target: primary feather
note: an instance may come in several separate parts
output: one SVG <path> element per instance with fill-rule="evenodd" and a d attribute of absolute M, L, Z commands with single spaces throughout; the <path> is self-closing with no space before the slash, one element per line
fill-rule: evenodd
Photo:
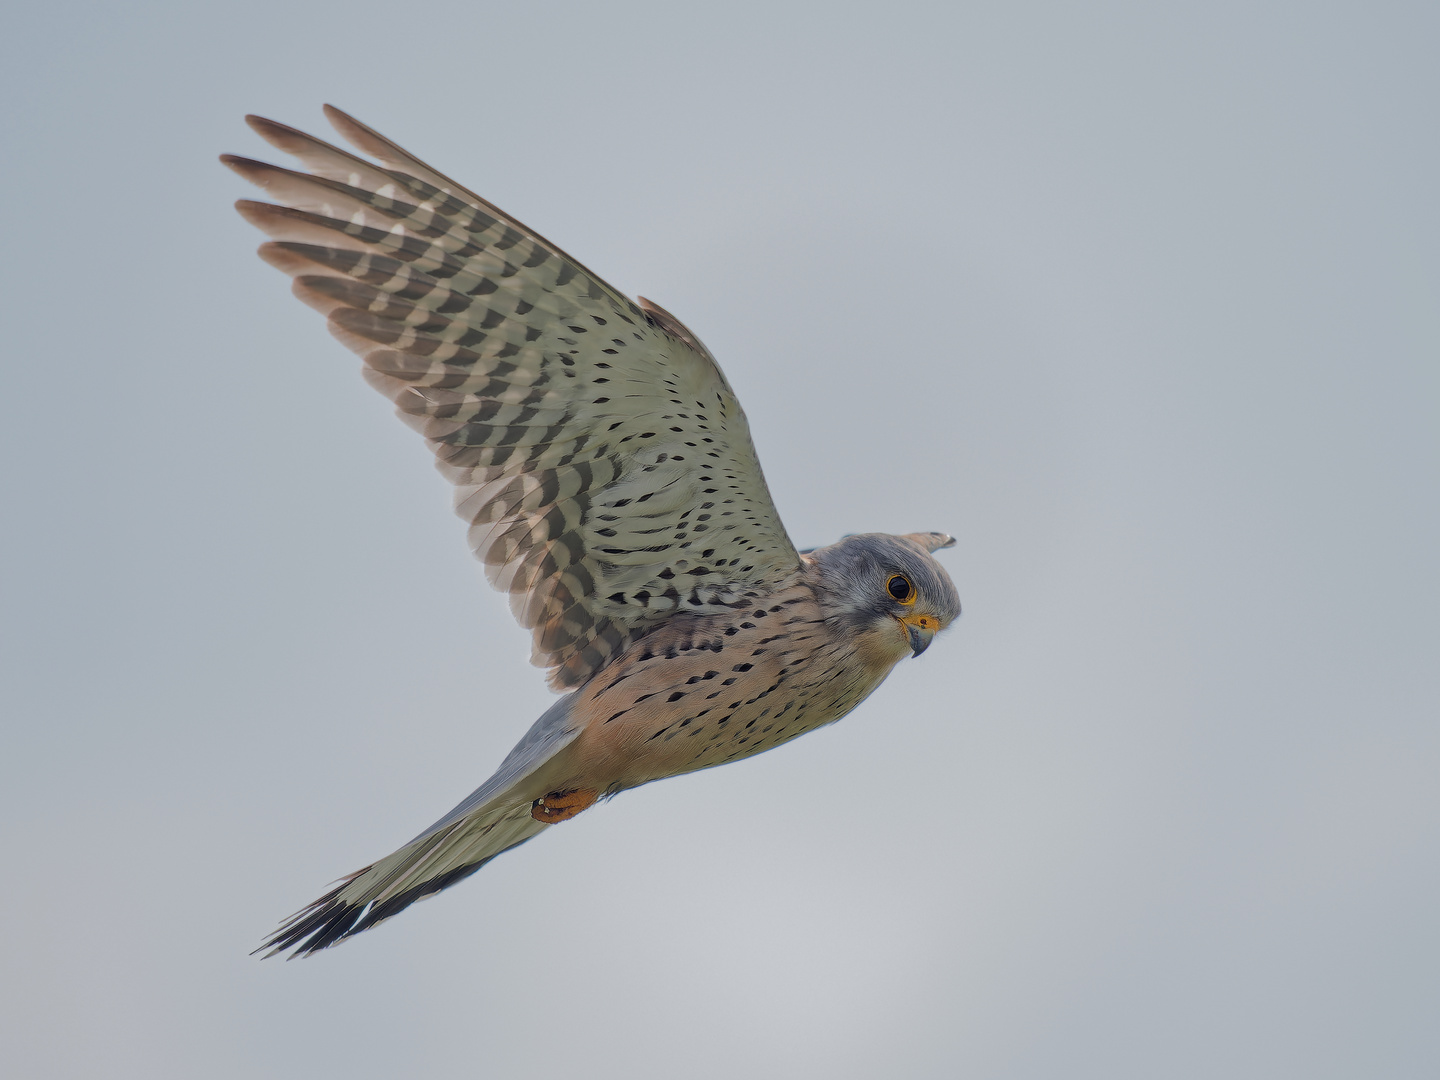
<path fill-rule="evenodd" d="M 378 166 L 271 120 L 248 118 L 255 131 L 312 170 L 306 174 L 226 154 L 223 160 L 282 204 L 241 201 L 239 211 L 273 238 L 261 255 L 294 278 L 295 294 L 327 315 L 332 333 L 364 358 L 367 380 L 394 401 L 401 416 L 430 442 L 442 471 L 456 486 L 456 511 L 470 523 L 470 543 L 494 585 L 509 592 L 515 617 L 532 633 L 535 663 L 549 668 L 554 689 L 579 687 L 632 640 L 674 613 L 713 614 L 747 602 L 796 574 L 801 563 L 771 501 L 739 402 L 707 350 L 679 321 L 650 302 L 634 303 L 531 230 L 346 115 L 327 106 L 327 115 L 346 138 L 381 161 Z"/>

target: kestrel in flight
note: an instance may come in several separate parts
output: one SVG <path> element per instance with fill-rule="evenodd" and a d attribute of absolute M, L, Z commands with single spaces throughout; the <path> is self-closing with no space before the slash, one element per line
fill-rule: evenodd
<path fill-rule="evenodd" d="M 828 547 L 797 552 L 773 507 L 739 402 L 710 352 L 678 319 L 644 298 L 635 303 L 530 229 L 339 110 L 326 107 L 332 125 L 373 163 L 268 119 L 247 118 L 254 131 L 309 169 L 306 174 L 227 154 L 222 160 L 281 204 L 240 201 L 239 212 L 273 239 L 259 249 L 264 260 L 293 276 L 294 294 L 326 315 L 333 334 L 363 357 L 365 377 L 429 443 L 449 479 L 474 552 L 533 639 L 533 659 L 562 697 L 537 720 L 488 781 L 412 842 L 349 877 L 284 923 L 262 948 L 307 955 L 359 933 L 473 873 L 491 859 L 621 790 L 754 755 L 845 716 L 877 687 L 901 658 L 920 654 L 961 611 L 955 587 L 931 553 L 955 542 L 941 533 L 851 535 Z"/>

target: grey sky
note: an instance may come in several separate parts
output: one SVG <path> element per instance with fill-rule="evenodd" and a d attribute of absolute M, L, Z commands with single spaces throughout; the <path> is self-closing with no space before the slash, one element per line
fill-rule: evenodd
<path fill-rule="evenodd" d="M 0 774 L 7 930 L 0 947 L 0 1069 L 41 1078 L 783 1077 L 1015 1080 L 1432 1077 L 1440 1056 L 1440 580 L 1440 305 L 1439 8 L 1418 3 L 792 4 L 259 3 L 31 5 L 8 15 L 0 43 L 3 281 L 10 418 L 0 431 L 9 511 L 0 522 L 6 712 Z M 626 292 L 654 297 L 706 340 L 745 404 L 778 507 L 802 547 L 864 530 L 949 530 L 961 541 L 945 558 L 966 606 L 958 626 L 841 724 L 749 762 L 644 788 L 585 815 L 373 933 L 305 962 L 260 964 L 245 953 L 328 881 L 393 849 L 475 787 L 550 699 L 501 598 L 486 589 L 426 452 L 254 248 L 260 239 L 228 206 L 255 193 L 214 161 L 223 150 L 277 159 L 239 120 L 249 110 L 326 135 L 320 102 L 340 105 L 549 236 Z"/>

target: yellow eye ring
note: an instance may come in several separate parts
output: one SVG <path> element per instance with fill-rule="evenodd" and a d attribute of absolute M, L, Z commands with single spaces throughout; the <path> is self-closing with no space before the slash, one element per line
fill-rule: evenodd
<path fill-rule="evenodd" d="M 905 605 L 912 605 L 916 602 L 917 593 L 911 582 L 903 575 L 897 573 L 889 576 L 886 583 L 886 592 L 894 600 Z"/>

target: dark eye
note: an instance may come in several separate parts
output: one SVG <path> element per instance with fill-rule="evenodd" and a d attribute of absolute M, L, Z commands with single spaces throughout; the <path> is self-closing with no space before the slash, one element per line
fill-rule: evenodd
<path fill-rule="evenodd" d="M 900 603 L 907 604 L 913 602 L 915 597 L 915 591 L 913 586 L 907 578 L 899 574 L 893 574 L 888 578 L 886 587 L 887 591 L 892 598 Z"/>

